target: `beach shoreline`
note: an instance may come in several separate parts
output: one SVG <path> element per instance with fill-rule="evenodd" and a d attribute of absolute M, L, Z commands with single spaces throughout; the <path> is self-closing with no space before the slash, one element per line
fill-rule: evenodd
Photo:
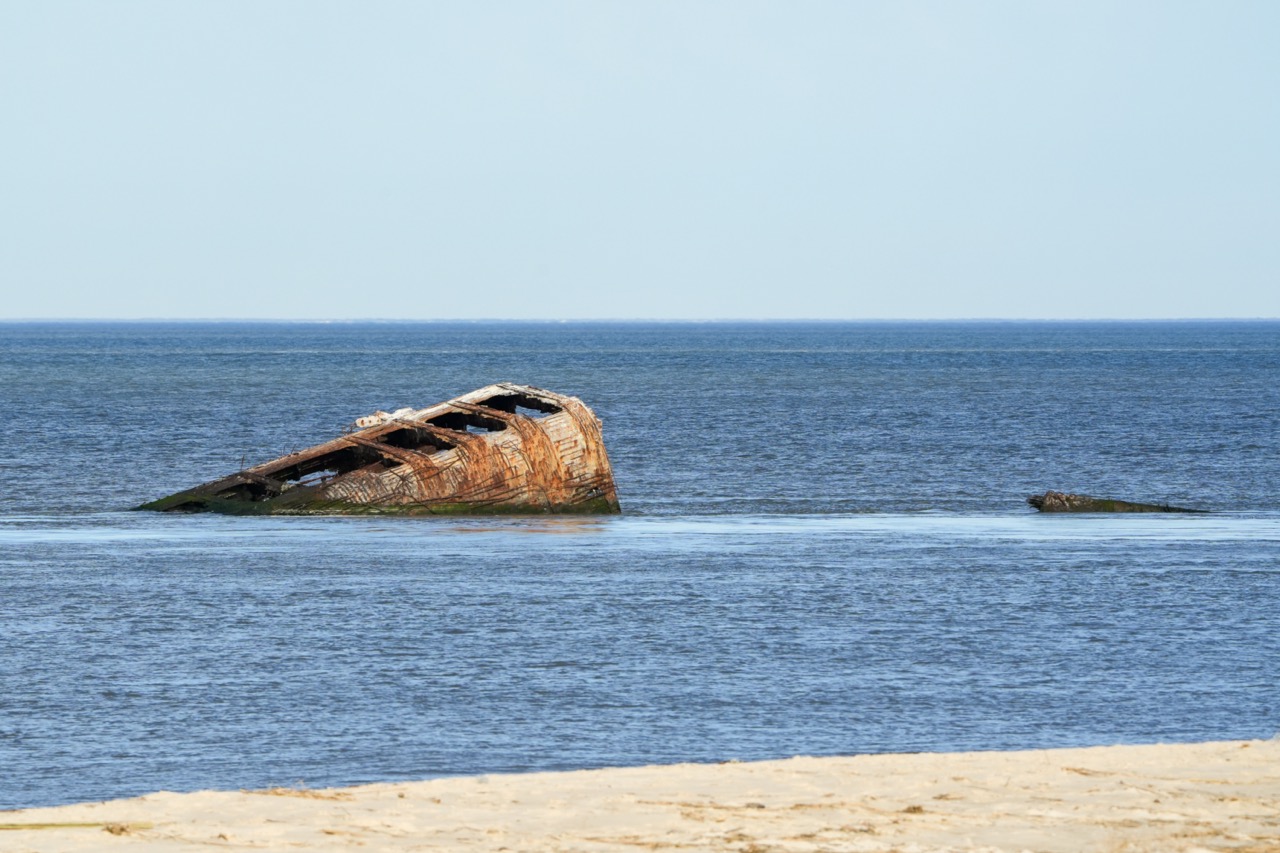
<path fill-rule="evenodd" d="M 444 778 L 343 788 L 157 793 L 131 799 L 0 812 L 0 851 L 290 849 L 615 851 L 653 849 L 759 851 L 1187 851 L 1228 850 L 1252 853 L 1280 850 L 1280 739 L 989 752 L 868 755 Z"/>

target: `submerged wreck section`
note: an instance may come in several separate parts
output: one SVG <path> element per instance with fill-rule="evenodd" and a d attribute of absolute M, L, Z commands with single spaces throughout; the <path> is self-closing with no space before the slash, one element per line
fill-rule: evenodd
<path fill-rule="evenodd" d="M 1048 491 L 1041 495 L 1029 496 L 1026 502 L 1041 512 L 1120 513 L 1202 513 L 1207 511 L 1176 507 L 1165 504 L 1149 504 L 1052 491 Z"/>
<path fill-rule="evenodd" d="M 141 506 L 142 510 L 247 514 L 366 514 L 618 513 L 619 509 L 611 468 L 603 443 L 600 421 L 580 399 L 522 385 L 501 382 L 424 409 L 407 408 L 358 418 L 351 431 L 334 439 Z"/>

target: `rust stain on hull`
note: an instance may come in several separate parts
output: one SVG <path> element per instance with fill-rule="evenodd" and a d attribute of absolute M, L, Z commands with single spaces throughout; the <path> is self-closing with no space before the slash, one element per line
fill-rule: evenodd
<path fill-rule="evenodd" d="M 618 513 L 619 507 L 610 464 L 604 448 L 600 421 L 580 399 L 514 383 L 494 384 L 427 408 L 381 412 L 356 420 L 351 433 L 138 507 L 144 510 L 254 514 L 355 514 Z"/>

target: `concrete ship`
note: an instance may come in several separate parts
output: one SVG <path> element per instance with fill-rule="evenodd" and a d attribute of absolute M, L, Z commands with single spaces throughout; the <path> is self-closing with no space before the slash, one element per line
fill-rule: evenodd
<path fill-rule="evenodd" d="M 553 513 L 607 514 L 621 511 L 598 419 L 580 399 L 525 385 L 500 382 L 426 408 L 379 412 L 357 419 L 345 435 L 143 505 L 138 509 L 171 512 L 219 512 L 237 514 L 448 514 Z"/>

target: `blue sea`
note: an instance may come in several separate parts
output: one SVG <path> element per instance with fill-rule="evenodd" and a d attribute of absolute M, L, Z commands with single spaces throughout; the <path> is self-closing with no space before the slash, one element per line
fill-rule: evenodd
<path fill-rule="evenodd" d="M 0 341 L 0 809 L 112 798 L 155 791 L 337 785 L 464 774 L 831 754 L 1020 748 L 1273 737 L 1280 721 L 1280 322 L 1162 323 L 759 323 L 2 324 Z M 134 512 L 135 505 L 331 437 L 360 414 L 436 402 L 504 379 L 580 396 L 601 417 L 624 514 L 598 518 L 247 518 Z M 1204 515 L 1037 515 L 1024 498 L 1051 489 L 1209 509 Z"/>

